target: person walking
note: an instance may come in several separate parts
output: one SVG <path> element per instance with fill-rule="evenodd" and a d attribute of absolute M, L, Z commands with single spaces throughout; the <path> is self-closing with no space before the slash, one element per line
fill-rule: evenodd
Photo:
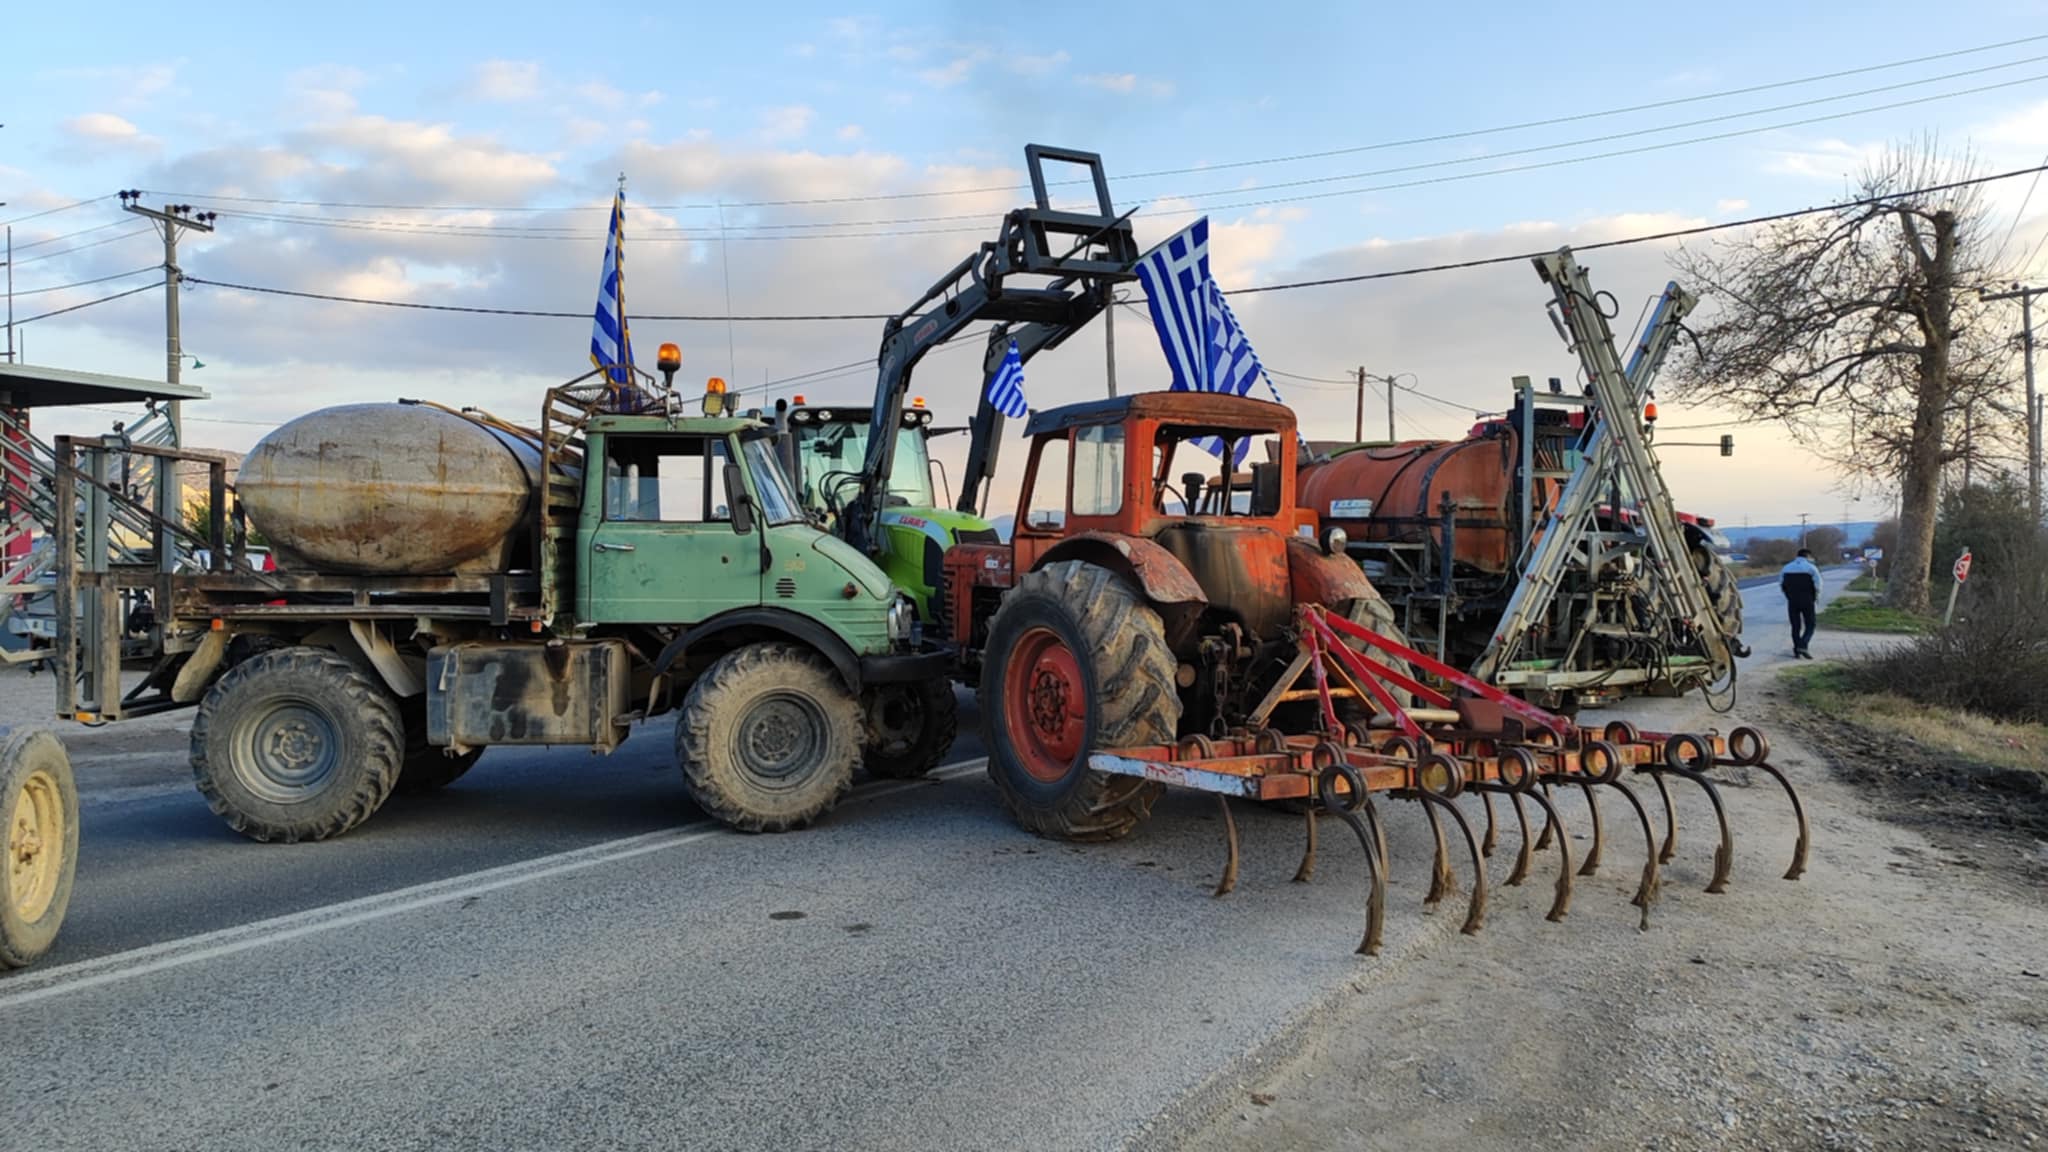
<path fill-rule="evenodd" d="M 1780 587 L 1787 604 L 1795 658 L 1812 659 L 1808 647 L 1816 625 L 1816 605 L 1821 583 L 1821 574 L 1808 549 L 1800 549 L 1794 559 L 1781 570 Z"/>

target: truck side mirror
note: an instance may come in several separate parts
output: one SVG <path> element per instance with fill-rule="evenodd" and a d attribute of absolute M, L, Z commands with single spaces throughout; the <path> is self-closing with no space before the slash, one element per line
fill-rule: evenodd
<path fill-rule="evenodd" d="M 724 466 L 724 482 L 731 509 L 731 520 L 735 534 L 744 535 L 753 532 L 753 507 L 751 498 L 745 486 L 743 472 L 737 463 L 728 462 Z"/>

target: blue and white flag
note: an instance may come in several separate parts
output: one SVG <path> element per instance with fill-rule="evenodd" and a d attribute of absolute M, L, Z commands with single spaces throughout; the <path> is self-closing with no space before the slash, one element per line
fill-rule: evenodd
<path fill-rule="evenodd" d="M 1207 245 L 1208 221 L 1205 216 L 1148 252 L 1137 264 L 1137 274 L 1146 291 L 1150 311 L 1172 374 L 1172 389 L 1246 395 L 1256 380 L 1263 380 L 1276 403 L 1281 401 L 1277 390 L 1263 368 L 1210 273 Z M 1222 442 L 1214 437 L 1195 441 L 1211 453 L 1222 456 Z M 1250 447 L 1248 438 L 1239 442 L 1231 465 L 1241 465 Z"/>
<path fill-rule="evenodd" d="M 996 373 L 991 377 L 987 389 L 988 400 L 996 410 L 1011 419 L 1023 418 L 1029 410 L 1023 390 L 1024 378 L 1022 361 L 1017 343 L 1012 339 L 1004 359 Z"/>
<path fill-rule="evenodd" d="M 638 390 L 634 387 L 633 362 L 623 285 L 623 189 L 615 196 L 596 307 L 589 357 L 594 366 L 604 372 L 616 393 L 619 410 L 630 411 L 638 409 Z"/>

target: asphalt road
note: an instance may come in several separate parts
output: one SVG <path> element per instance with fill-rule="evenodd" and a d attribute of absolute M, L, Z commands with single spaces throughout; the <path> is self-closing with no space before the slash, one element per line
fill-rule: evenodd
<path fill-rule="evenodd" d="M 258 846 L 228 832 L 184 782 L 182 737 L 164 724 L 143 748 L 77 754 L 86 795 L 79 881 L 62 940 L 40 967 L 0 979 L 0 1028 L 10 1040 L 10 1074 L 0 1080 L 0 1148 L 1086 1148 L 1119 1146 L 1353 980 L 1391 970 L 1418 941 L 1455 931 L 1464 907 L 1421 908 L 1426 867 L 1397 865 L 1386 956 L 1353 957 L 1364 899 L 1362 858 L 1330 823 L 1315 884 L 1290 884 L 1302 843 L 1297 819 L 1239 808 L 1246 858 L 1237 895 L 1211 899 L 1223 847 L 1214 801 L 1174 794 L 1133 838 L 1083 848 L 1038 841 L 1011 826 L 982 776 L 970 713 L 953 764 L 928 783 L 865 785 L 823 825 L 801 834 L 747 837 L 708 824 L 683 798 L 659 723 L 607 759 L 569 751 L 496 751 L 440 795 L 395 799 L 362 828 L 325 845 Z M 1746 592 L 1755 666 L 1787 646 L 1776 591 Z M 1582 884 L 1574 915 L 1626 916 L 1631 878 L 1611 869 Z M 1395 861 L 1427 860 L 1428 828 L 1409 804 L 1393 804 L 1388 826 Z M 1496 892 L 1493 915 L 1542 915 L 1541 884 Z"/>

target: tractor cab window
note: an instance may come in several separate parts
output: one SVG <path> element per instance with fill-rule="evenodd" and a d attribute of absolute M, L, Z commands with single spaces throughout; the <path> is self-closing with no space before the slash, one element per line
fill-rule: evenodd
<path fill-rule="evenodd" d="M 1242 430 L 1221 430 L 1167 425 L 1160 428 L 1155 443 L 1152 476 L 1154 512 L 1175 515 L 1271 517 L 1279 513 L 1280 502 L 1276 484 L 1256 485 L 1252 458 L 1262 436 Z M 1242 457 L 1237 469 L 1227 469 L 1224 461 Z"/>
<path fill-rule="evenodd" d="M 605 519 L 615 521 L 686 523 L 730 522 L 731 512 L 725 485 L 724 465 L 730 460 L 724 438 L 680 435 L 612 435 L 607 437 Z"/>
<path fill-rule="evenodd" d="M 1020 506 L 1024 511 L 1023 523 L 1017 527 L 1045 529 L 1058 529 L 1064 525 L 1067 505 L 1069 447 L 1066 438 L 1041 439 L 1035 451 L 1035 468 L 1029 490 L 1024 493 Z"/>
<path fill-rule="evenodd" d="M 816 512 L 835 515 L 860 494 L 861 477 L 869 440 L 869 425 L 864 416 L 859 420 L 792 422 L 798 450 L 797 463 L 803 504 Z M 899 429 L 889 482 L 883 499 L 888 507 L 934 508 L 935 504 L 925 429 L 907 426 Z"/>
<path fill-rule="evenodd" d="M 1078 429 L 1074 435 L 1071 510 L 1076 516 L 1106 516 L 1120 512 L 1122 503 L 1122 473 L 1124 458 L 1124 432 L 1121 425 L 1096 425 Z"/>

